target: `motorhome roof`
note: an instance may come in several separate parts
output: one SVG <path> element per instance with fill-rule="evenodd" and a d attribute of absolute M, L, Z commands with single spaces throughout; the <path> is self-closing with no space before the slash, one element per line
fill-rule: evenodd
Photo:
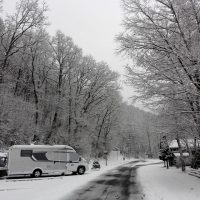
<path fill-rule="evenodd" d="M 65 145 L 14 145 L 10 147 L 13 148 L 18 148 L 22 149 L 21 148 L 31 149 L 35 148 L 33 149 L 42 148 L 48 148 L 57 149 L 74 150 L 71 146 Z"/>

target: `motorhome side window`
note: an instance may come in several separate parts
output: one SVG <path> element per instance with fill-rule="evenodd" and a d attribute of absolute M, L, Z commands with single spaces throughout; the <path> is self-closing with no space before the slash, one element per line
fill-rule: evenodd
<path fill-rule="evenodd" d="M 73 162 L 73 161 L 76 162 L 79 160 L 79 155 L 77 153 L 73 152 L 69 154 L 69 158 L 70 156 L 69 160 Z"/>
<path fill-rule="evenodd" d="M 48 159 L 47 160 L 46 153 L 48 152 L 33 152 L 33 158 L 34 156 L 35 160 L 42 161 L 47 161 Z"/>
<path fill-rule="evenodd" d="M 32 150 L 21 150 L 21 157 L 31 157 L 32 155 Z"/>

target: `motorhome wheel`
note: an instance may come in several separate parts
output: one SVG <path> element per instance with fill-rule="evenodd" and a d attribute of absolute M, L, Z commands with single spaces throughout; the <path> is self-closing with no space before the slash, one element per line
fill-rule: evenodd
<path fill-rule="evenodd" d="M 81 167 L 78 167 L 77 173 L 80 175 L 84 174 L 85 172 L 85 167 L 83 166 L 79 166 Z"/>
<path fill-rule="evenodd" d="M 42 171 L 39 169 L 35 169 L 37 170 L 34 170 L 33 174 L 32 174 L 34 178 L 40 177 L 42 175 Z"/>

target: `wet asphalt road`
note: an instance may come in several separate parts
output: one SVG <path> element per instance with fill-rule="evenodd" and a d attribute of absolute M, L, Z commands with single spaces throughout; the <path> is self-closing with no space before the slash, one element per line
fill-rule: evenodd
<path fill-rule="evenodd" d="M 71 196 L 66 198 L 65 200 L 140 200 L 144 199 L 144 195 L 143 195 L 139 185 L 137 182 L 136 175 L 136 171 L 138 167 L 139 166 L 133 166 L 139 161 L 134 161 L 109 171 L 106 173 L 100 176 L 96 179 L 95 180 L 90 182 L 84 187 L 79 190 L 76 190 Z"/>

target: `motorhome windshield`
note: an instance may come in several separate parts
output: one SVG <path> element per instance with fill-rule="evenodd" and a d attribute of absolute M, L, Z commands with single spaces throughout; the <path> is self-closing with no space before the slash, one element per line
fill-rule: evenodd
<path fill-rule="evenodd" d="M 0 167 L 5 167 L 6 165 L 7 158 L 5 157 L 1 157 L 0 155 Z"/>

